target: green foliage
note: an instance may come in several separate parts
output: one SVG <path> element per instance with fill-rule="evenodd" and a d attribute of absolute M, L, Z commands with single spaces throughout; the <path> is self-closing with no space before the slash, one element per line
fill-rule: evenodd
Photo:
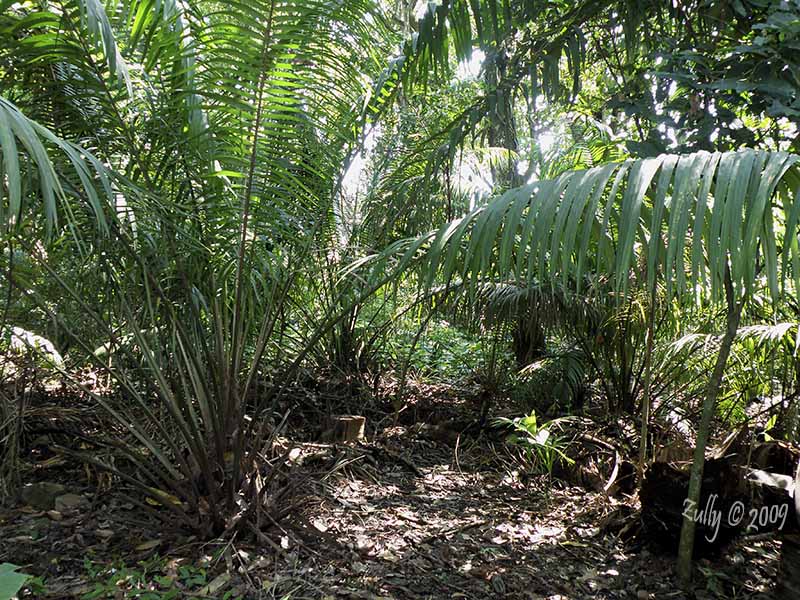
<path fill-rule="evenodd" d="M 0 566 L 0 600 L 9 600 L 15 596 L 19 590 L 23 587 L 30 576 L 17 572 L 18 567 L 9 563 L 2 563 Z"/>
<path fill-rule="evenodd" d="M 310 298 L 302 294 L 317 275 L 308 256 L 327 249 L 337 178 L 367 119 L 370 76 L 379 69 L 384 31 L 379 8 L 369 0 L 336 4 L 316 0 L 235 4 L 221 11 L 215 2 L 134 2 L 119 4 L 112 15 L 97 2 L 17 3 L 0 17 L 0 76 L 16 75 L 0 100 L 1 189 L 4 242 L 9 247 L 8 282 L 50 322 L 59 323 L 74 353 L 117 382 L 124 402 L 86 390 L 129 434 L 115 445 L 120 456 L 115 466 L 87 453 L 81 457 L 132 483 L 157 507 L 160 517 L 215 536 L 268 508 L 276 518 L 285 513 L 280 466 L 266 467 L 258 456 L 280 419 L 269 412 L 279 385 L 254 398 L 254 383 L 281 368 L 289 376 L 332 327 L 380 285 L 332 286 L 331 302 L 313 313 L 307 329 L 297 332 L 293 324 Z M 88 331 L 78 329 L 67 308 L 91 322 Z M 76 274 L 87 269 L 94 285 L 83 286 Z M 25 253 L 25 261 L 10 260 L 17 247 Z M 16 265 L 33 264 L 33 278 Z M 48 237 L 40 244 L 42 215 Z M 62 365 L 63 377 L 80 384 Z"/>
<path fill-rule="evenodd" d="M 413 371 L 421 375 L 447 381 L 463 379 L 479 372 L 488 361 L 491 348 L 483 337 L 467 333 L 442 320 L 431 320 L 415 345 L 416 331 L 413 322 L 407 322 L 405 327 L 401 325 L 396 335 L 390 339 L 384 349 L 388 354 L 389 362 L 401 362 L 406 356 L 410 357 L 410 366 Z"/>
<path fill-rule="evenodd" d="M 579 293 L 590 291 L 607 277 L 614 292 L 623 296 L 636 285 L 652 290 L 660 270 L 667 300 L 691 290 L 701 291 L 714 302 L 722 299 L 722 283 L 730 254 L 735 257 L 730 266 L 737 295 L 754 287 L 756 263 L 763 264 L 770 292 L 776 299 L 787 278 L 800 276 L 793 266 L 800 256 L 796 242 L 792 241 L 796 232 L 800 202 L 795 202 L 796 164 L 800 157 L 779 153 L 745 151 L 734 153 L 672 156 L 610 164 L 583 171 L 567 172 L 556 179 L 516 188 L 443 228 L 418 240 L 402 258 L 409 263 L 420 246 L 427 246 L 423 268 L 429 282 L 438 277 L 446 281 L 458 276 L 469 281 L 474 291 L 483 279 L 555 283 Z M 776 227 L 772 201 L 777 201 L 787 241 L 779 252 L 775 239 Z"/>
<path fill-rule="evenodd" d="M 97 158 L 80 146 L 63 140 L 48 129 L 23 115 L 19 108 L 4 98 L 0 97 L 0 147 L 3 159 L 0 163 L 0 180 L 7 181 L 6 192 L 0 189 L 0 225 L 4 232 L 18 227 L 24 216 L 30 209 L 28 203 L 36 200 L 42 203 L 41 210 L 45 216 L 48 233 L 57 225 L 57 202 L 67 203 L 72 198 L 84 196 L 94 215 L 101 230 L 106 228 L 106 200 L 114 195 L 105 169 Z M 68 164 L 74 171 L 74 182 L 61 176 L 56 170 Z M 56 163 L 51 159 L 46 144 L 58 149 L 60 162 Z M 26 159 L 21 162 L 17 156 L 22 151 Z M 102 188 L 103 200 L 97 191 L 98 187 Z"/>
<path fill-rule="evenodd" d="M 767 141 L 774 147 L 786 147 L 789 141 L 796 150 L 796 142 L 791 142 L 789 122 L 798 123 L 798 64 L 796 54 L 792 49 L 798 42 L 800 9 L 796 2 L 763 2 L 756 0 L 745 0 L 724 6 L 707 7 L 696 16 L 703 19 L 704 35 L 698 37 L 678 28 L 662 27 L 656 40 L 660 43 L 671 45 L 675 51 L 658 53 L 662 60 L 655 71 L 664 86 L 671 81 L 677 83 L 671 95 L 663 88 L 657 101 L 666 102 L 661 122 L 667 122 L 667 114 L 683 142 L 695 148 L 735 149 L 743 145 L 752 146 Z M 642 114 L 655 110 L 653 104 L 643 99 Z"/>
<path fill-rule="evenodd" d="M 569 445 L 568 439 L 556 432 L 563 424 L 568 422 L 570 418 L 558 418 L 542 423 L 538 422 L 535 411 L 532 411 L 529 415 L 512 419 L 504 418 L 497 418 L 494 423 L 498 426 L 511 426 L 514 432 L 507 437 L 507 442 L 522 449 L 527 465 L 533 472 L 552 476 L 553 469 L 557 461 L 562 461 L 567 464 L 573 464 L 573 460 L 569 458 L 565 452 Z"/>
<path fill-rule="evenodd" d="M 486 289 L 526 300 L 520 306 L 532 305 L 528 293 L 535 290 L 555 311 L 568 317 L 563 319 L 603 383 L 610 401 L 632 413 L 642 384 L 647 316 L 654 295 L 665 306 L 677 309 L 718 303 L 722 298 L 725 273 L 730 268 L 735 293 L 740 296 L 758 289 L 777 302 L 787 289 L 796 289 L 799 275 L 796 234 L 800 205 L 795 198 L 798 181 L 797 156 L 782 153 L 744 152 L 672 156 L 610 164 L 583 171 L 570 171 L 553 180 L 518 187 L 431 233 L 394 246 L 376 257 L 379 262 L 394 254 L 401 269 L 416 265 L 428 290 L 444 281 L 447 289 L 458 289 L 468 309 L 485 306 Z M 571 312 L 562 309 L 572 303 L 580 308 Z"/>
<path fill-rule="evenodd" d="M 654 419 L 694 405 L 718 344 L 719 308 L 729 276 L 737 303 L 749 298 L 716 409 L 728 424 L 745 420 L 750 399 L 782 395 L 787 415 L 797 388 L 800 180 L 794 135 L 798 121 L 797 4 L 759 1 L 662 3 L 637 0 L 525 2 L 466 0 L 428 3 L 417 20 L 407 2 L 396 32 L 374 1 L 269 0 L 221 5 L 212 0 L 127 0 L 113 5 L 94 0 L 5 3 L 0 15 L 0 269 L 7 284 L 2 330 L 53 340 L 49 369 L 76 384 L 74 366 L 92 365 L 118 384 L 115 398 L 85 390 L 123 427 L 113 462 L 82 455 L 135 486 L 159 515 L 208 536 L 230 533 L 266 509 L 276 519 L 291 509 L 281 463 L 265 465 L 261 451 L 284 420 L 273 411 L 301 366 L 348 375 L 405 367 L 427 378 L 468 379 L 499 397 L 510 372 L 515 394 L 543 393 L 545 402 L 576 406 L 586 388 L 600 389 L 611 412 L 634 413 L 643 397 L 654 401 Z M 548 473 L 565 452 L 557 421 L 540 425 L 535 414 L 508 422 L 533 469 Z M 346 173 L 360 151 L 368 169 L 356 191 L 349 189 Z M 469 78 L 458 73 L 470 59 L 481 64 Z M 4 401 L 1 427 L 18 417 Z"/>
<path fill-rule="evenodd" d="M 227 600 L 237 600 L 241 596 L 235 596 L 231 590 L 223 592 L 224 584 L 218 587 L 214 584 L 215 578 L 209 578 L 208 571 L 204 566 L 189 564 L 171 565 L 167 558 L 156 555 L 131 566 L 116 562 L 110 565 L 97 566 L 88 559 L 84 560 L 84 568 L 87 573 L 91 590 L 81 596 L 82 600 L 90 600 L 120 597 L 120 593 L 127 598 L 138 598 L 142 600 L 170 600 L 190 595 L 200 598 L 223 598 Z M 230 578 L 223 575 L 223 579 L 217 581 L 226 581 Z"/>
<path fill-rule="evenodd" d="M 447 127 L 470 102 L 479 89 L 475 82 L 453 81 L 424 93 L 415 92 L 408 103 L 401 103 L 395 112 L 387 114 L 373 133 L 377 138 L 369 166 L 369 177 L 361 198 L 350 199 L 356 211 L 355 241 L 369 249 L 379 248 L 403 238 L 415 235 L 465 212 L 474 206 L 476 192 L 461 173 L 468 168 L 482 174 L 486 161 L 480 160 L 484 153 L 478 144 L 465 145 L 454 165 L 442 165 L 441 161 L 447 159 Z"/>
<path fill-rule="evenodd" d="M 511 396 L 516 403 L 527 410 L 537 410 L 548 414 L 559 413 L 573 414 L 584 400 L 587 393 L 589 362 L 579 349 L 570 347 L 561 349 L 554 348 L 533 362 L 523 367 L 513 379 Z"/>

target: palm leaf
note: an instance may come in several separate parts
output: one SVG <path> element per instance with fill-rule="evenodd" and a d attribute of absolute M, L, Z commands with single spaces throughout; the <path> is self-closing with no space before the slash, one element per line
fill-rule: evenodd
<path fill-rule="evenodd" d="M 84 203 L 94 214 L 99 230 L 107 231 L 106 214 L 110 199 L 115 198 L 108 172 L 94 156 L 84 148 L 61 139 L 45 127 L 29 119 L 13 104 L 0 96 L 0 180 L 7 180 L 8 204 L 0 203 L 0 223 L 6 231 L 19 223 L 23 210 L 31 210 L 31 205 L 23 206 L 23 199 L 31 203 L 35 197 L 43 199 L 41 208 L 49 232 L 54 229 L 58 221 L 58 200 L 64 204 L 76 198 Z M 32 188 L 23 187 L 23 181 L 34 183 Z M 72 179 L 64 172 L 69 166 L 72 171 Z M 51 156 L 54 149 L 59 156 Z M 21 154 L 25 159 L 20 161 Z"/>
<path fill-rule="evenodd" d="M 609 277 L 614 291 L 624 297 L 631 283 L 635 256 L 646 256 L 647 280 L 651 288 L 657 276 L 663 280 L 668 298 L 680 296 L 688 290 L 702 290 L 704 297 L 717 301 L 722 299 L 725 268 L 730 265 L 735 288 L 740 295 L 755 285 L 763 265 L 770 293 L 776 298 L 788 278 L 797 276 L 793 268 L 799 258 L 794 232 L 797 216 L 797 192 L 781 182 L 795 181 L 798 156 L 746 150 L 738 152 L 661 157 L 608 165 L 566 173 L 555 180 L 515 189 L 468 214 L 457 225 L 447 225 L 434 234 L 435 248 L 419 265 L 430 282 L 434 274 L 444 280 L 457 276 L 479 280 L 489 277 L 508 277 L 509 255 L 516 255 L 516 277 L 525 283 L 558 282 L 566 289 L 580 289 L 584 278 Z M 576 231 L 582 231 L 579 245 L 575 239 Z M 443 264 L 438 258 L 444 253 L 449 257 Z M 489 256 L 503 257 L 493 264 Z M 777 229 L 773 215 L 779 216 Z"/>

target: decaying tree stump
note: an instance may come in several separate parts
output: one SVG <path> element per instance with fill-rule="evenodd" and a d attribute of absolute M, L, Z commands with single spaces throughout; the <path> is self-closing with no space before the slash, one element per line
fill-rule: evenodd
<path fill-rule="evenodd" d="M 790 533 L 783 536 L 781 555 L 781 562 L 778 574 L 778 581 L 774 595 L 777 600 L 795 600 L 800 598 L 800 533 Z M 794 524 L 800 529 L 800 463 L 798 463 L 795 478 L 793 510 L 794 514 Z"/>
<path fill-rule="evenodd" d="M 678 468 L 670 463 L 654 463 L 647 470 L 640 492 L 642 511 L 642 532 L 647 540 L 658 544 L 670 553 L 677 552 L 689 482 L 689 472 Z M 729 485 L 742 477 L 733 474 L 728 465 L 712 459 L 706 462 L 702 484 L 700 500 L 696 510 L 726 514 L 734 502 L 743 501 L 744 495 Z M 698 520 L 695 541 L 695 556 L 707 555 L 731 540 L 736 536 L 738 530 L 728 527 L 728 521 L 724 518 L 717 529 L 715 522 Z"/>
<path fill-rule="evenodd" d="M 781 556 L 781 562 L 778 574 L 778 583 L 774 595 L 777 600 L 797 600 L 800 596 L 800 534 L 791 534 L 783 537 Z"/>
<path fill-rule="evenodd" d="M 708 459 L 705 465 L 700 498 L 697 506 L 686 506 L 689 477 L 688 470 L 683 470 L 670 463 L 656 462 L 647 470 L 640 493 L 642 509 L 642 532 L 647 540 L 660 544 L 669 552 L 677 551 L 684 511 L 690 511 L 697 523 L 694 553 L 695 557 L 713 554 L 739 535 L 771 532 L 788 534 L 796 530 L 792 493 L 794 486 L 793 467 L 786 468 L 787 463 L 797 464 L 797 451 L 775 441 L 758 446 L 750 451 L 731 452 L 722 457 Z M 786 519 L 778 517 L 786 514 Z"/>
<path fill-rule="evenodd" d="M 325 442 L 338 443 L 354 443 L 361 441 L 365 438 L 365 424 L 366 420 L 364 416 L 349 415 L 328 416 L 320 439 Z"/>

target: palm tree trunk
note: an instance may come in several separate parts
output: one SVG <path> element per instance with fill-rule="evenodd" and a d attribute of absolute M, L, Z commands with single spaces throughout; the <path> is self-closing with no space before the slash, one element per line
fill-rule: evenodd
<path fill-rule="evenodd" d="M 501 87 L 505 73 L 505 57 L 496 52 L 487 52 L 487 59 L 484 64 L 485 73 L 484 78 L 487 88 L 497 94 L 497 103 L 489 115 L 489 124 L 488 138 L 490 146 L 505 149 L 508 153 L 501 161 L 493 162 L 491 167 L 493 178 L 493 184 L 504 190 L 521 185 L 522 181 L 516 171 L 516 154 L 518 146 L 513 108 L 513 96 L 509 90 L 505 90 Z"/>
<path fill-rule="evenodd" d="M 745 298 L 736 301 L 729 268 L 725 268 L 725 286 L 727 306 L 726 330 L 721 342 L 714 368 L 706 390 L 701 419 L 698 431 L 691 472 L 687 500 L 687 506 L 698 506 L 699 504 L 706 449 L 710 431 L 710 427 L 725 368 L 738 327 Z M 694 544 L 696 523 L 691 511 L 685 511 L 678 552 L 677 572 L 682 583 L 687 586 L 691 579 L 692 567 L 692 556 Z"/>

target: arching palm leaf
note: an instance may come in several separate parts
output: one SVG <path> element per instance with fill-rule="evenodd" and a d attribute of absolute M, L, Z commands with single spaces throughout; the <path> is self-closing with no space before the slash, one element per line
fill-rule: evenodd
<path fill-rule="evenodd" d="M 65 141 L 43 126 L 27 118 L 14 104 L 0 97 L 0 183 L 0 216 L 0 227 L 6 232 L 21 221 L 22 213 L 32 210 L 35 200 L 41 198 L 41 209 L 49 232 L 57 226 L 58 202 L 69 212 L 71 204 L 77 198 L 85 198 L 87 207 L 92 211 L 101 230 L 106 230 L 106 214 L 110 203 L 115 197 L 107 171 L 97 158 L 78 145 Z"/>
<path fill-rule="evenodd" d="M 726 265 L 730 265 L 732 281 L 739 294 L 752 287 L 757 276 L 763 276 L 776 299 L 787 279 L 798 276 L 797 224 L 800 207 L 796 194 L 800 183 L 795 155 L 747 150 L 733 153 L 701 153 L 613 163 L 584 171 L 567 172 L 555 180 L 540 182 L 512 190 L 436 232 L 421 265 L 431 283 L 437 278 L 498 279 L 513 275 L 519 282 L 556 281 L 566 289 L 586 289 L 586 281 L 610 277 L 613 291 L 624 295 L 633 285 L 652 286 L 656 276 L 664 280 L 667 298 L 697 290 L 714 300 L 722 299 Z"/>

